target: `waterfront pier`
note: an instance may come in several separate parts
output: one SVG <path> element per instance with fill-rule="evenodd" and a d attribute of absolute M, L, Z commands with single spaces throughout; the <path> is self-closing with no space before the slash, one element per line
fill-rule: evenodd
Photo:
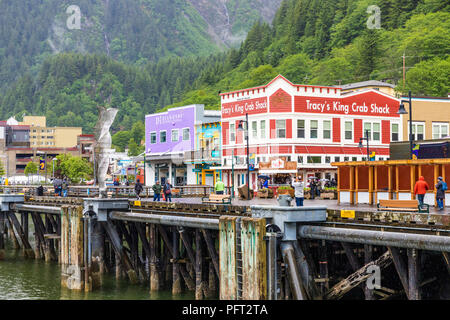
<path fill-rule="evenodd" d="M 16 250 L 22 250 L 25 257 L 61 264 L 61 285 L 73 290 L 95 290 L 102 286 L 102 276 L 107 273 L 127 279 L 131 286 L 138 283 L 147 284 L 150 293 L 168 288 L 175 295 L 185 291 L 192 291 L 198 300 L 208 298 L 237 300 L 260 299 L 292 299 L 296 300 L 323 299 L 449 299 L 450 251 L 450 216 L 446 214 L 372 211 L 355 208 L 351 210 L 330 209 L 325 206 L 301 207 L 213 205 L 140 201 L 123 198 L 38 197 L 29 195 L 3 194 L 0 198 L 0 259 L 4 259 L 5 241 L 9 237 Z"/>

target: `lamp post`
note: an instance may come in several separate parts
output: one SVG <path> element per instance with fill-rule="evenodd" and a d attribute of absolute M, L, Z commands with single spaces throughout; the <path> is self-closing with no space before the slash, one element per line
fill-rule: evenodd
<path fill-rule="evenodd" d="M 247 153 L 246 151 L 247 157 L 247 174 L 248 198 L 246 199 L 250 200 L 250 185 L 249 174 L 250 170 L 249 155 L 249 128 L 248 117 L 248 113 L 246 113 L 246 120 L 241 120 L 239 121 L 238 130 L 244 130 L 243 125 L 244 122 L 246 124 L 245 133 L 245 137 L 247 141 Z"/>
<path fill-rule="evenodd" d="M 412 104 L 411 91 L 409 91 L 409 95 L 408 93 L 409 99 L 407 100 L 401 100 L 401 103 L 398 110 L 397 114 L 402 115 L 402 114 L 406 114 L 408 113 L 405 108 L 404 103 L 408 103 L 409 105 L 409 113 L 410 117 L 409 122 L 409 131 L 410 151 L 410 159 L 414 158 L 413 157 L 412 149 L 413 147 L 413 141 L 412 122 Z"/>
<path fill-rule="evenodd" d="M 370 161 L 369 154 L 369 132 L 367 129 L 365 132 L 366 137 L 364 138 L 361 137 L 359 143 L 358 147 L 361 148 L 363 147 L 362 141 L 365 140 L 367 141 L 367 161 Z"/>

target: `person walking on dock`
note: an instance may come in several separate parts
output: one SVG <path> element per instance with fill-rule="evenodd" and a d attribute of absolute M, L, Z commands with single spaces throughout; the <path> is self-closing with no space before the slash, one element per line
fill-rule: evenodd
<path fill-rule="evenodd" d="M 438 206 L 439 209 L 437 210 L 444 210 L 444 205 L 443 201 L 445 197 L 445 192 L 448 188 L 446 182 L 444 182 L 442 177 L 438 177 L 438 182 L 436 185 L 436 199 Z"/>
<path fill-rule="evenodd" d="M 61 188 L 63 193 L 63 197 L 67 197 L 68 187 L 68 183 L 66 178 L 64 178 L 63 182 L 62 180 Z"/>
<path fill-rule="evenodd" d="M 142 184 L 141 184 L 139 179 L 137 179 L 134 189 L 135 192 L 138 200 L 140 199 L 140 193 L 142 192 L 143 188 Z"/>
<path fill-rule="evenodd" d="M 152 186 L 152 191 L 153 189 L 154 193 L 153 201 L 156 201 L 157 199 L 158 203 L 161 199 L 161 193 L 162 187 L 159 182 L 160 181 L 156 181 L 155 185 Z"/>
<path fill-rule="evenodd" d="M 293 183 L 292 184 L 295 190 L 295 199 L 297 207 L 302 206 L 303 206 L 304 196 L 304 184 L 301 178 L 297 176 L 297 177 Z"/>
<path fill-rule="evenodd" d="M 62 189 L 61 184 L 62 184 L 61 179 L 57 178 L 56 179 L 55 178 L 53 182 L 55 193 L 55 195 L 60 196 L 61 196 Z"/>
<path fill-rule="evenodd" d="M 311 182 L 310 183 L 310 199 L 314 200 L 316 195 L 317 185 L 315 179 L 316 178 L 312 178 Z"/>
<path fill-rule="evenodd" d="M 414 189 L 414 194 L 416 195 L 419 202 L 419 204 L 421 207 L 424 203 L 424 197 L 427 191 L 428 189 L 429 191 L 429 186 L 425 180 L 423 176 L 420 176 L 418 181 L 416 183 Z"/>
<path fill-rule="evenodd" d="M 215 185 L 215 193 L 219 195 L 223 195 L 224 194 L 225 184 L 220 180 L 222 179 L 217 179 L 217 181 Z"/>
<path fill-rule="evenodd" d="M 163 190 L 166 201 L 167 202 L 172 202 L 171 197 L 172 199 L 172 195 L 171 190 L 172 186 L 167 180 L 166 183 L 164 185 Z"/>

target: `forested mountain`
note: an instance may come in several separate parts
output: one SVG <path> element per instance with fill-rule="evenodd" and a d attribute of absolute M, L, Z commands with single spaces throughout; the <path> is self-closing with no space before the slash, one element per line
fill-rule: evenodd
<path fill-rule="evenodd" d="M 193 103 L 204 103 L 210 108 L 220 108 L 218 92 L 265 84 L 279 73 L 296 83 L 334 85 L 373 79 L 382 80 L 397 84 L 404 92 L 410 89 L 417 95 L 446 96 L 450 89 L 450 5 L 445 0 L 284 0 L 275 15 L 271 25 L 263 21 L 254 24 L 240 47 L 207 56 L 178 58 L 174 57 L 155 62 L 128 64 L 114 60 L 112 55 L 106 56 L 65 53 L 47 57 L 35 73 L 24 75 L 0 98 L 0 118 L 16 115 L 20 119 L 23 113 L 48 115 L 49 125 L 82 125 L 90 133 L 96 120 L 96 105 L 117 106 L 120 110 L 112 130 L 130 130 L 134 123 L 143 121 L 144 115 L 166 108 Z M 370 5 L 378 5 L 381 11 L 381 29 L 367 29 L 367 22 L 371 14 L 366 11 Z M 115 138 L 115 143 L 125 147 L 131 134 L 125 135 L 120 133 L 121 139 Z M 402 55 L 406 56 L 406 85 L 402 83 Z M 201 1 L 190 1 L 191 6 L 198 5 Z M 237 2 L 229 0 L 228 7 Z M 136 58 L 120 60 L 133 62 Z M 147 57 L 143 53 L 138 60 Z"/>
<path fill-rule="evenodd" d="M 259 20 L 271 21 L 282 0 L 75 0 L 0 0 L 0 91 L 26 72 L 30 72 L 35 75 L 42 62 L 53 54 L 68 52 L 104 54 L 116 60 L 131 64 L 144 65 L 149 62 L 157 62 L 160 58 L 183 56 L 206 56 L 232 46 L 238 46 L 254 23 Z M 76 25 L 78 12 L 80 17 L 79 29 Z M 79 8 L 79 12 L 69 8 L 74 5 Z"/>

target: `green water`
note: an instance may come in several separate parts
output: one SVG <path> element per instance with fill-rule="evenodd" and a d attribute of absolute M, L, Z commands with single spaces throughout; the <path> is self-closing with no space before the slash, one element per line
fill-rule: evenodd
<path fill-rule="evenodd" d="M 11 250 L 11 248 L 7 248 L 4 260 L 0 260 L 0 300 L 107 300 L 160 300 L 183 299 L 194 299 L 194 293 L 187 293 L 173 297 L 170 291 L 161 291 L 150 295 L 149 290 L 149 286 L 142 285 L 131 285 L 125 280 L 116 280 L 114 276 L 110 275 L 104 275 L 102 288 L 89 293 L 73 291 L 61 287 L 60 266 L 56 262 L 47 263 L 42 260 L 37 260 L 25 259 L 20 251 Z"/>

